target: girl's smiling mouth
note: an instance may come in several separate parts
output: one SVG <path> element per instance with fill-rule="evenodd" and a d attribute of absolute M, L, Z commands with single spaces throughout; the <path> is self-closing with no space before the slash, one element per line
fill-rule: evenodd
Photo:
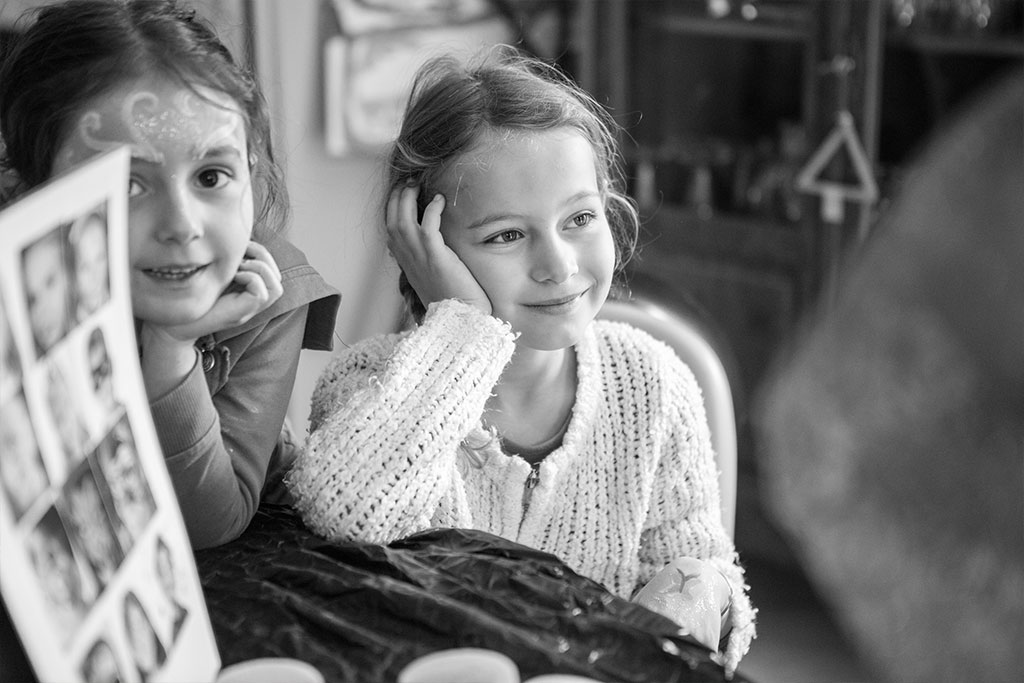
<path fill-rule="evenodd" d="M 582 298 L 589 290 L 588 289 L 581 292 L 574 294 L 530 304 L 524 304 L 528 308 L 547 310 L 557 309 L 563 307 L 567 307 Z"/>
<path fill-rule="evenodd" d="M 172 281 L 181 281 L 189 279 L 207 268 L 207 265 L 199 266 L 174 266 L 155 268 L 142 268 L 141 271 L 149 277 L 157 280 Z"/>

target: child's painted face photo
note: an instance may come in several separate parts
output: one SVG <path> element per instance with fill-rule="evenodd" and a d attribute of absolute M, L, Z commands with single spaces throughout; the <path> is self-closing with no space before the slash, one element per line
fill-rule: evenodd
<path fill-rule="evenodd" d="M 94 596 L 85 581 L 73 554 L 70 542 L 56 509 L 52 506 L 29 536 L 28 547 L 30 558 L 42 591 L 53 610 L 51 614 L 60 629 L 62 638 L 67 638 L 79 625 Z"/>
<path fill-rule="evenodd" d="M 17 349 L 15 345 L 3 300 L 0 297 L 0 400 L 4 397 L 10 389 L 20 383 L 19 380 L 21 367 Z"/>
<path fill-rule="evenodd" d="M 83 461 L 75 473 L 70 477 L 64 488 L 65 513 L 75 542 L 89 563 L 100 584 L 101 589 L 111 581 L 122 561 L 122 554 L 102 500 L 100 491 L 88 462 Z"/>
<path fill-rule="evenodd" d="M 125 552 L 131 547 L 131 541 L 137 540 L 155 513 L 156 505 L 140 462 L 133 438 L 126 422 L 121 422 L 115 428 L 109 437 L 97 451 L 98 461 L 118 515 L 130 536 L 125 545 Z"/>
<path fill-rule="evenodd" d="M 245 122 L 235 102 L 223 94 L 197 86 L 194 90 L 167 79 L 147 78 L 119 85 L 84 107 L 76 125 L 58 152 L 54 172 L 61 171 L 100 152 L 124 143 L 131 146 L 132 157 L 129 196 L 129 230 L 130 284 L 134 315 L 141 320 L 162 326 L 193 323 L 208 312 L 235 277 L 253 230 L 254 207 Z"/>
<path fill-rule="evenodd" d="M 19 393 L 3 403 L 0 407 L 0 478 L 16 517 L 20 517 L 49 485 L 48 477 L 38 449 L 32 422 L 23 396 Z"/>
<path fill-rule="evenodd" d="M 64 371 L 55 360 L 48 365 L 46 392 L 47 403 L 66 457 L 71 461 L 76 461 L 84 455 L 84 450 L 88 437 L 79 406 L 81 398 L 72 388 Z"/>
<path fill-rule="evenodd" d="M 104 216 L 97 212 L 92 212 L 80 218 L 72 225 L 69 236 L 73 251 L 75 280 L 74 284 L 78 307 L 78 316 L 79 320 L 99 309 L 109 298 L 109 282 L 107 228 Z"/>
<path fill-rule="evenodd" d="M 89 375 L 91 379 L 91 388 L 95 397 L 106 407 L 112 406 L 115 402 L 112 371 L 113 372 L 112 364 L 102 329 L 97 327 L 90 334 L 87 346 L 87 358 L 89 369 Z"/>
<path fill-rule="evenodd" d="M 154 572 L 156 580 L 161 589 L 162 599 L 154 612 L 154 618 L 160 627 L 159 631 L 163 638 L 163 642 L 170 645 L 176 642 L 189 612 L 181 598 L 178 594 L 179 584 L 177 580 L 175 561 L 170 547 L 162 536 L 157 538 L 154 553 Z"/>
<path fill-rule="evenodd" d="M 155 556 L 155 569 L 158 580 L 165 593 L 169 596 L 174 596 L 176 593 L 176 582 L 174 564 L 170 549 L 166 542 L 162 538 L 157 541 Z"/>
<path fill-rule="evenodd" d="M 98 640 L 90 649 L 81 666 L 82 676 L 86 683 L 120 683 L 123 679 L 116 657 L 113 650 L 105 640 Z"/>
<path fill-rule="evenodd" d="M 133 657 L 141 673 L 145 675 L 155 672 L 163 663 L 165 656 L 161 645 L 147 613 L 136 594 L 131 592 L 125 594 L 124 611 L 124 624 Z"/>
<path fill-rule="evenodd" d="M 38 348 L 42 353 L 48 350 L 66 334 L 69 324 L 68 281 L 61 230 L 56 229 L 25 248 L 22 255 L 22 270 L 24 289 L 30 324 Z"/>

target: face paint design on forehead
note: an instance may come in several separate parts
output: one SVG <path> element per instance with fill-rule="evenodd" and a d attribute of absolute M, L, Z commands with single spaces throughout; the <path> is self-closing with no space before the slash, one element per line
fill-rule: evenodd
<path fill-rule="evenodd" d="M 65 150 L 66 162 L 71 163 L 82 154 L 81 145 L 91 152 L 102 152 L 126 143 L 130 144 L 133 157 L 156 163 L 165 163 L 165 156 L 159 147 L 170 144 L 178 144 L 188 146 L 194 159 L 201 159 L 211 147 L 236 135 L 244 125 L 242 117 L 230 98 L 211 89 L 198 86 L 195 92 L 187 88 L 179 88 L 169 97 L 163 99 L 156 93 L 144 90 L 130 92 L 124 97 L 117 115 L 108 110 L 89 110 L 80 117 L 75 138 Z"/>

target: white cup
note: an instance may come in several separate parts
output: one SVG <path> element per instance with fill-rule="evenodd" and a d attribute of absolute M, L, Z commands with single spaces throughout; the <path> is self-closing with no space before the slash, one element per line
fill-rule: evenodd
<path fill-rule="evenodd" d="M 261 658 L 241 662 L 222 668 L 215 683 L 325 683 L 325 678 L 316 668 L 305 662 L 296 659 L 284 658 Z"/>
<path fill-rule="evenodd" d="M 473 648 L 456 648 L 436 652 L 425 655 L 412 661 L 399 673 L 398 683 L 520 683 L 519 671 L 514 661 L 505 655 L 492 650 Z"/>

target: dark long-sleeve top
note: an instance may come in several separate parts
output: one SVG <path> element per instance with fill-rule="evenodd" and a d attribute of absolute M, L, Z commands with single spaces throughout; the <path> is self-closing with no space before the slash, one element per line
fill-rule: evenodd
<path fill-rule="evenodd" d="M 197 362 L 185 379 L 174 389 L 149 404 L 157 433 L 193 548 L 218 546 L 239 536 L 249 524 L 264 494 L 284 490 L 281 480 L 294 458 L 293 450 L 279 443 L 302 349 L 331 350 L 340 294 L 323 280 L 302 252 L 281 237 L 273 236 L 263 241 L 280 268 L 284 292 L 277 302 L 245 324 L 204 337 L 197 342 Z"/>

